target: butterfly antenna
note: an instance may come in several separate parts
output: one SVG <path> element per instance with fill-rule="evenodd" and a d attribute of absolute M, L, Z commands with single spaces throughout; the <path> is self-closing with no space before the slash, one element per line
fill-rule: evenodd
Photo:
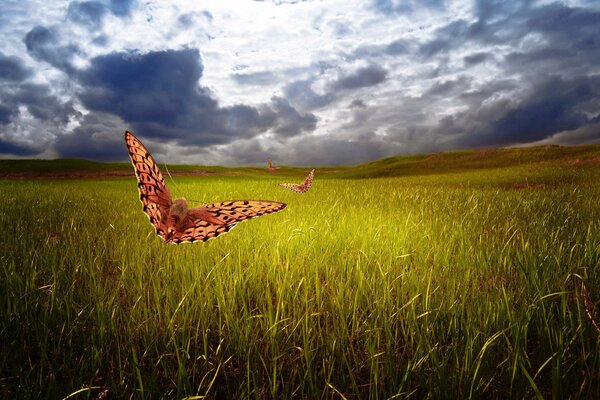
<path fill-rule="evenodd" d="M 170 173 L 170 172 L 166 163 L 164 165 L 166 171 L 168 175 L 171 180 L 172 183 L 179 192 L 181 192 L 177 184 Z"/>
<path fill-rule="evenodd" d="M 181 191 L 171 175 L 166 163 L 165 162 L 164 166 L 167 173 L 173 184 L 179 193 Z M 200 201 L 193 199 L 188 199 L 186 200 L 198 203 L 200 202 Z"/>

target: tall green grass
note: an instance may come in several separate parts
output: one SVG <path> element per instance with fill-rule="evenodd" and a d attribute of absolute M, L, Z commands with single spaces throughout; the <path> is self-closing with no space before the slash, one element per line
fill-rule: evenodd
<path fill-rule="evenodd" d="M 308 194 L 298 195 L 276 186 L 281 180 L 277 174 L 266 177 L 177 177 L 171 192 L 203 203 L 231 199 L 271 199 L 288 203 L 287 210 L 240 224 L 226 235 L 205 243 L 174 246 L 163 243 L 155 234 L 140 206 L 134 179 L 0 181 L 0 398 L 96 398 L 102 394 L 115 398 L 308 398 L 333 399 L 438 398 L 590 398 L 600 393 L 600 340 L 584 310 L 579 283 L 585 279 L 592 301 L 600 299 L 598 267 L 600 260 L 600 168 L 512 167 L 452 174 L 359 180 L 317 178 Z"/>

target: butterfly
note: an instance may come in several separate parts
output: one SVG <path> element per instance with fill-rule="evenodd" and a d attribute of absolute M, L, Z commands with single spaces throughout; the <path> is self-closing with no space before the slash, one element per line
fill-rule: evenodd
<path fill-rule="evenodd" d="M 256 217 L 283 210 L 287 204 L 273 201 L 253 200 L 232 200 L 202 205 L 189 209 L 187 201 L 183 198 L 173 200 L 159 168 L 151 155 L 143 144 L 131 132 L 126 131 L 124 136 L 126 144 L 138 181 L 138 187 L 143 209 L 157 233 L 164 241 L 175 244 L 199 241 L 206 241 L 229 231 L 239 222 Z"/>
<path fill-rule="evenodd" d="M 274 166 L 271 159 L 269 159 L 267 164 L 269 171 L 273 172 L 274 171 L 281 168 L 278 166 Z"/>
<path fill-rule="evenodd" d="M 307 176 L 305 180 L 302 184 L 298 184 L 284 183 L 278 185 L 296 192 L 300 193 L 304 193 L 308 191 L 312 184 L 312 183 L 314 176 L 315 169 L 312 169 Z"/>

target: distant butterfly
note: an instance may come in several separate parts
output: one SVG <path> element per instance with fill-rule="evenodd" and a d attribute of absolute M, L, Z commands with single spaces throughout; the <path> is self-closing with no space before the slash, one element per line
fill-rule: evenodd
<path fill-rule="evenodd" d="M 274 166 L 271 159 L 269 159 L 267 164 L 269 171 L 273 172 L 274 171 L 280 169 L 280 167 L 278 166 Z"/>
<path fill-rule="evenodd" d="M 312 183 L 314 176 L 315 169 L 312 169 L 307 176 L 305 180 L 302 184 L 296 184 L 286 183 L 278 184 L 281 186 L 296 192 L 300 193 L 304 193 L 308 191 L 312 184 Z"/>
<path fill-rule="evenodd" d="M 286 204 L 273 201 L 251 200 L 238 200 L 207 204 L 189 209 L 187 201 L 183 198 L 173 200 L 159 168 L 151 155 L 142 143 L 131 132 L 126 131 L 124 136 L 130 157 L 133 164 L 138 181 L 138 187 L 143 208 L 156 232 L 166 242 L 175 244 L 199 241 L 206 241 L 227 232 L 234 227 L 237 223 L 248 219 L 283 210 Z"/>

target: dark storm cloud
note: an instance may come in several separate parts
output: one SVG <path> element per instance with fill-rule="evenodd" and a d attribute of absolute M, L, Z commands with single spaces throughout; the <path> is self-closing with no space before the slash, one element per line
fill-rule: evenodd
<path fill-rule="evenodd" d="M 473 107 L 466 112 L 454 115 L 450 120 L 442 121 L 436 130 L 441 133 L 458 135 L 449 142 L 455 148 L 494 146 L 499 146 L 530 143 L 549 138 L 560 132 L 577 130 L 594 123 L 594 112 L 598 112 L 600 92 L 600 76 L 569 79 L 554 77 L 543 79 L 533 87 L 525 97 L 517 102 L 499 101 L 477 109 Z M 600 138 L 600 132 L 596 132 L 596 136 Z"/>
<path fill-rule="evenodd" d="M 126 53 L 113 53 L 92 59 L 89 68 L 76 74 L 84 88 L 79 98 L 88 109 L 118 116 L 143 136 L 174 140 L 181 144 L 207 145 L 228 143 L 236 138 L 250 138 L 268 130 L 283 136 L 292 136 L 315 128 L 316 118 L 311 114 L 300 114 L 285 99 L 273 98 L 270 103 L 254 107 L 243 105 L 220 107 L 208 89 L 199 85 L 203 67 L 198 50 L 193 49 L 152 52 L 146 54 Z"/>
<path fill-rule="evenodd" d="M 78 47 L 72 44 L 64 46 L 58 44 L 58 37 L 56 31 L 53 29 L 41 26 L 36 26 L 27 33 L 24 40 L 27 50 L 32 57 L 47 62 L 57 68 L 69 74 L 73 73 L 75 70 L 71 63 L 72 57 L 79 52 Z"/>
<path fill-rule="evenodd" d="M 310 113 L 300 113 L 285 99 L 278 97 L 274 97 L 271 99 L 270 110 L 264 113 L 268 115 L 271 114 L 275 117 L 273 131 L 285 137 L 295 136 L 299 134 L 303 131 L 312 131 L 315 129 L 317 121 L 316 117 Z"/>
<path fill-rule="evenodd" d="M 600 104 L 600 92 L 596 76 L 591 74 L 600 62 L 600 11 L 569 6 L 557 3 L 537 7 L 530 2 L 478 1 L 476 5 L 476 23 L 457 19 L 434 31 L 432 38 L 418 44 L 400 42 L 399 53 L 406 57 L 414 55 L 439 65 L 436 69 L 417 73 L 417 79 L 427 78 L 432 82 L 420 97 L 398 98 L 399 107 L 408 109 L 421 104 L 423 110 L 442 101 L 469 108 L 439 117 L 435 125 L 409 116 L 397 130 L 392 124 L 398 117 L 390 114 L 373 122 L 363 116 L 347 124 L 353 129 L 376 128 L 375 122 L 389 126 L 390 138 L 406 143 L 413 149 L 433 151 L 457 148 L 507 145 L 545 140 L 561 132 L 575 131 L 586 132 L 587 138 L 593 130 L 585 128 L 594 122 L 591 116 L 598 115 Z M 362 45 L 347 58 L 369 60 L 377 65 L 377 58 L 390 54 L 383 51 L 384 45 Z M 484 85 L 468 71 L 486 62 L 493 62 L 500 70 L 497 78 L 488 77 Z M 462 71 L 448 67 L 448 61 L 457 54 L 465 53 Z M 519 50 L 510 52 L 491 52 L 489 47 L 498 45 Z M 384 8 L 393 6 L 388 2 L 382 2 Z M 406 8 L 399 11 L 411 11 Z M 428 114 L 435 119 L 435 114 Z M 563 132 L 561 140 L 565 141 Z"/>
<path fill-rule="evenodd" d="M 25 67 L 20 59 L 16 57 L 7 57 L 0 53 L 0 81 L 4 82 L 0 87 L 0 124 L 5 126 L 11 122 L 20 115 L 22 107 L 36 119 L 48 125 L 48 130 L 55 126 L 63 125 L 69 122 L 70 118 L 79 114 L 74 108 L 72 101 L 61 101 L 52 94 L 50 88 L 46 85 L 29 83 L 25 80 L 31 75 L 31 71 Z M 32 150 L 30 147 L 19 144 L 9 145 L 5 140 L 4 153 L 14 149 L 16 155 L 36 154 L 36 150 Z"/>
<path fill-rule="evenodd" d="M 554 77 L 540 83 L 526 99 L 515 109 L 508 112 L 496 121 L 492 123 L 482 137 L 474 135 L 472 139 L 475 144 L 480 140 L 484 141 L 486 145 L 495 145 L 521 143 L 526 143 L 544 139 L 558 132 L 577 129 L 593 121 L 584 112 L 598 110 L 600 94 L 600 75 L 587 78 L 582 77 L 570 80 Z"/>
<path fill-rule="evenodd" d="M 63 125 L 68 123 L 71 117 L 75 117 L 80 114 L 74 109 L 73 101 L 62 102 L 52 94 L 49 87 L 45 85 L 26 83 L 12 86 L 2 86 L 0 89 L 0 98 L 4 112 L 2 119 L 4 123 L 10 122 L 12 118 L 20 114 L 19 107 L 25 107 L 30 114 L 40 121 L 54 125 Z"/>
<path fill-rule="evenodd" d="M 32 156 L 41 153 L 44 149 L 37 148 L 29 145 L 17 143 L 13 141 L 4 139 L 0 137 L 0 155 L 27 156 Z"/>
<path fill-rule="evenodd" d="M 74 108 L 72 101 L 62 102 L 51 94 L 49 87 L 45 85 L 33 84 L 22 84 L 15 93 L 8 97 L 10 103 L 16 106 L 21 105 L 25 106 L 34 117 L 42 121 L 52 122 L 56 124 L 65 124 L 69 122 L 70 117 L 80 114 Z"/>
<path fill-rule="evenodd" d="M 106 113 L 93 112 L 86 115 L 81 121 L 81 125 L 68 134 L 64 134 L 57 137 L 55 145 L 55 149 L 60 157 L 81 157 L 94 160 L 105 161 L 112 161 L 123 160 L 127 158 L 127 152 L 124 145 L 123 138 L 123 133 L 128 127 L 118 118 Z"/>
<path fill-rule="evenodd" d="M 514 2 L 481 0 L 476 3 L 475 11 L 478 19 L 472 23 L 465 20 L 455 20 L 436 30 L 433 38 L 419 45 L 419 54 L 429 59 L 449 53 L 460 48 L 467 49 L 475 45 L 481 46 L 500 45 L 511 46 L 522 49 L 519 53 L 515 52 L 515 57 L 521 55 L 523 59 L 532 61 L 553 59 L 565 60 L 570 58 L 597 64 L 600 60 L 600 11 L 573 7 L 558 3 L 554 3 L 534 8 L 531 2 L 521 1 Z M 464 58 L 467 66 L 481 62 L 486 58 L 484 52 Z M 538 40 L 525 46 L 520 45 L 524 38 L 533 33 L 540 34 L 546 40 Z"/>
<path fill-rule="evenodd" d="M 85 88 L 79 99 L 90 109 L 114 114 L 132 123 L 142 122 L 175 125 L 183 123 L 180 118 L 188 116 L 191 111 L 199 112 L 201 116 L 216 110 L 216 102 L 197 85 L 203 69 L 197 50 L 151 52 L 144 55 L 132 53 L 113 53 L 91 59 L 91 66 L 77 75 Z"/>
<path fill-rule="evenodd" d="M 480 1 L 479 20 L 470 26 L 465 32 L 467 38 L 481 42 L 494 44 L 499 43 L 511 44 L 520 41 L 528 34 L 535 32 L 542 34 L 548 41 L 542 45 L 551 47 L 579 49 L 583 51 L 593 51 L 597 58 L 598 48 L 598 35 L 600 31 L 600 11 L 592 9 L 573 7 L 558 3 L 554 3 L 534 8 L 527 2 L 500 2 L 492 4 Z M 586 54 L 578 54 L 586 59 Z"/>
<path fill-rule="evenodd" d="M 9 122 L 10 122 L 13 112 L 14 111 L 9 108 L 0 104 L 0 124 L 5 124 Z"/>
<path fill-rule="evenodd" d="M 21 59 L 17 57 L 10 56 L 6 56 L 0 52 L 0 80 L 9 81 L 22 81 L 31 75 L 31 73 L 24 65 Z"/>
<path fill-rule="evenodd" d="M 387 71 L 378 65 L 369 65 L 369 66 L 360 68 L 354 72 L 339 78 L 330 85 L 335 90 L 355 89 L 364 87 L 373 86 L 385 81 L 387 75 Z"/>

